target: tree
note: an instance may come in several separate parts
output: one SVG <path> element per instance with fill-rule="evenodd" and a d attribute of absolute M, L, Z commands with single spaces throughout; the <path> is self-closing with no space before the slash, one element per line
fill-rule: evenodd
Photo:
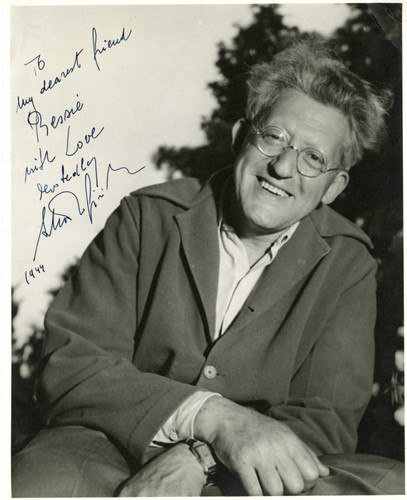
<path fill-rule="evenodd" d="M 14 297 L 14 290 L 13 287 L 11 291 L 12 313 L 12 437 L 11 441 L 12 447 L 12 455 L 24 447 L 27 442 L 41 427 L 41 418 L 35 395 L 35 388 L 38 366 L 45 334 L 43 329 L 33 326 L 31 333 L 24 343 L 18 347 L 13 321 L 18 312 L 19 307 Z M 63 272 L 61 278 L 61 286 L 65 283 L 77 267 L 78 263 L 77 261 L 66 268 Z M 49 291 L 50 300 L 56 296 L 61 287 Z"/>
<path fill-rule="evenodd" d="M 403 432 L 394 419 L 394 411 L 403 404 L 404 372 L 396 369 L 394 356 L 400 352 L 402 340 L 398 334 L 403 324 L 403 295 L 402 214 L 402 159 L 401 126 L 402 95 L 401 66 L 401 4 L 348 4 L 352 11 L 348 20 L 334 33 L 332 44 L 341 58 L 350 69 L 377 87 L 394 89 L 394 101 L 387 120 L 388 136 L 379 155 L 370 154 L 352 168 L 350 185 L 334 203 L 333 208 L 361 226 L 370 236 L 375 246 L 375 254 L 379 266 L 378 279 L 378 316 L 376 328 L 376 362 L 375 379 L 377 391 L 366 414 L 360 433 L 359 450 L 403 459 Z M 179 173 L 183 175 L 206 178 L 219 169 L 232 164 L 233 158 L 230 146 L 231 128 L 234 122 L 244 114 L 243 108 L 246 98 L 245 81 L 250 65 L 267 60 L 270 56 L 286 47 L 294 38 L 313 36 L 285 25 L 276 5 L 252 6 L 254 16 L 251 26 L 240 28 L 230 44 L 219 42 L 217 66 L 221 75 L 220 80 L 208 84 L 216 99 L 217 106 L 210 116 L 203 119 L 202 125 L 208 143 L 198 148 L 176 148 L 160 147 L 154 157 L 157 166 L 167 165 L 170 176 Z"/>
<path fill-rule="evenodd" d="M 402 195 L 401 144 L 401 4 L 349 4 L 353 12 L 351 17 L 334 34 L 332 43 L 343 60 L 352 70 L 376 86 L 394 88 L 394 104 L 389 115 L 388 125 L 390 140 L 385 143 L 380 155 L 370 155 L 353 168 L 351 184 L 333 207 L 353 221 L 364 217 L 372 206 L 388 206 L 390 200 L 394 200 L 395 208 Z M 244 115 L 244 105 L 246 98 L 245 81 L 250 67 L 255 63 L 267 60 L 299 37 L 306 38 L 314 34 L 302 33 L 296 28 L 289 28 L 285 25 L 276 5 L 254 5 L 253 9 L 253 23 L 249 26 L 240 28 L 230 44 L 223 42 L 218 43 L 218 57 L 216 65 L 221 75 L 219 80 L 208 84 L 217 101 L 217 106 L 209 117 L 203 118 L 201 126 L 206 136 L 206 144 L 196 148 L 186 147 L 159 147 L 153 157 L 156 167 L 168 166 L 170 178 L 176 173 L 202 178 L 207 178 L 216 171 L 232 163 L 233 157 L 230 146 L 231 128 L 234 122 Z"/>
<path fill-rule="evenodd" d="M 244 115 L 244 104 L 246 100 L 246 93 L 245 82 L 248 70 L 254 63 L 269 59 L 271 55 L 278 52 L 290 44 L 299 34 L 299 30 L 295 28 L 289 28 L 283 22 L 283 18 L 278 12 L 278 6 L 272 5 L 265 6 L 257 5 L 252 7 L 254 18 L 253 23 L 247 27 L 240 27 L 230 46 L 223 42 L 218 43 L 218 58 L 216 65 L 223 78 L 208 85 L 217 100 L 217 107 L 210 116 L 203 119 L 201 126 L 206 136 L 207 144 L 197 148 L 182 147 L 178 148 L 160 146 L 152 158 L 159 169 L 164 165 L 168 168 L 170 177 L 179 171 L 184 175 L 202 178 L 207 178 L 214 172 L 231 164 L 233 157 L 230 144 L 231 129 L 235 121 Z"/>

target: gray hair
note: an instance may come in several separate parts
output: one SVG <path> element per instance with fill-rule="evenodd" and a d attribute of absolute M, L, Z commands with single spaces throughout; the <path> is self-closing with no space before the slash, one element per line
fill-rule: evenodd
<path fill-rule="evenodd" d="M 391 104 L 392 92 L 388 89 L 374 90 L 371 84 L 351 72 L 344 63 L 337 58 L 326 43 L 301 41 L 295 43 L 288 48 L 278 53 L 271 62 L 256 64 L 251 68 L 248 83 L 248 96 L 246 115 L 248 119 L 258 124 L 266 121 L 274 105 L 284 90 L 291 89 L 299 91 L 321 103 L 339 110 L 348 121 L 350 133 L 350 143 L 342 153 L 342 161 L 347 169 L 359 161 L 365 151 L 377 151 L 385 133 L 385 116 Z"/>

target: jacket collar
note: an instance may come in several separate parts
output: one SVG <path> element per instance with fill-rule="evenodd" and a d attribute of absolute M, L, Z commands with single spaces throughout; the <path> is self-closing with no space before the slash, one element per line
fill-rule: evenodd
<path fill-rule="evenodd" d="M 255 288 L 248 298 L 234 324 L 234 328 L 240 328 L 271 307 L 301 280 L 311 272 L 322 258 L 330 252 L 330 246 L 320 235 L 309 217 L 306 217 L 300 224 L 289 242 L 280 250 L 272 264 L 266 268 Z"/>
<path fill-rule="evenodd" d="M 320 204 L 322 205 L 312 212 L 309 216 L 319 234 L 324 238 L 330 238 L 337 235 L 341 235 L 357 239 L 362 242 L 371 249 L 374 247 L 370 239 L 363 230 L 324 204 Z"/>
<path fill-rule="evenodd" d="M 231 169 L 226 169 L 214 175 L 208 183 L 201 183 L 195 179 L 181 179 L 171 183 L 171 189 L 166 189 L 164 185 L 153 186 L 142 190 L 144 194 L 166 199 L 185 209 L 174 217 L 179 229 L 185 259 L 201 302 L 208 333 L 212 339 L 214 335 L 219 265 L 218 220 L 218 205 L 222 187 L 231 174 Z M 252 319 L 254 314 L 261 314 L 265 309 L 269 308 L 313 269 L 322 258 L 330 251 L 329 238 L 338 235 L 343 235 L 360 240 L 371 248 L 372 242 L 362 230 L 323 204 L 311 214 L 303 219 L 299 225 L 290 242 L 281 249 L 273 263 L 263 274 L 234 323 L 234 327 L 239 327 Z"/>
<path fill-rule="evenodd" d="M 186 178 L 180 179 L 167 183 L 149 186 L 138 191 L 137 194 L 141 194 L 168 200 L 186 210 L 199 206 L 208 197 L 214 197 L 217 206 L 221 191 L 225 181 L 232 175 L 232 168 L 226 168 L 213 175 L 209 181 L 204 182 L 191 178 Z M 309 216 L 320 236 L 324 238 L 329 238 L 338 235 L 343 235 L 357 239 L 362 242 L 370 248 L 373 248 L 372 242 L 366 234 L 357 226 L 327 206 L 323 204 L 312 212 Z"/>
<path fill-rule="evenodd" d="M 179 229 L 182 244 L 182 248 L 187 266 L 191 274 L 203 308 L 202 315 L 206 322 L 206 328 L 208 336 L 208 340 L 214 336 L 219 267 L 219 248 L 217 220 L 218 216 L 217 203 L 210 190 L 206 188 L 199 192 L 195 203 L 190 205 L 189 209 L 173 217 Z"/>

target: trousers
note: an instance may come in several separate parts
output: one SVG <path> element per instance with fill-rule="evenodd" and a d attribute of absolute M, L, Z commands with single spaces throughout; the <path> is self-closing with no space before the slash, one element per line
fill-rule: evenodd
<path fill-rule="evenodd" d="M 16 498 L 61 497 L 114 497 L 119 487 L 134 471 L 129 461 L 109 439 L 102 432 L 78 426 L 67 426 L 42 430 L 22 451 L 15 455 L 12 461 L 12 496 Z M 326 478 L 319 478 L 307 495 L 341 495 L 404 494 L 405 488 L 404 463 L 371 455 L 342 454 L 321 456 L 321 461 L 329 467 L 331 474 Z M 246 496 L 236 480 L 229 479 L 219 485 L 205 488 L 201 496 Z"/>

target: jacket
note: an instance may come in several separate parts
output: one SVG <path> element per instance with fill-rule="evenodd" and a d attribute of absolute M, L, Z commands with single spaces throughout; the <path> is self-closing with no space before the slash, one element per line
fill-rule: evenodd
<path fill-rule="evenodd" d="M 218 176 L 208 184 L 194 179 L 183 179 L 141 189 L 124 198 L 103 229 L 85 251 L 78 269 L 53 302 L 45 317 L 46 338 L 40 370 L 38 398 L 44 412 L 47 425 L 80 425 L 100 430 L 139 464 L 146 462 L 148 446 L 157 431 L 183 400 L 197 390 L 211 390 L 287 423 L 297 435 L 319 454 L 350 452 L 356 447 L 357 428 L 371 394 L 373 374 L 376 264 L 369 251 L 372 243 L 360 229 L 324 205 L 302 220 L 293 236 L 262 275 L 237 317 L 224 335 L 213 343 L 219 256 L 217 228 L 219 190 L 222 183 Z"/>

